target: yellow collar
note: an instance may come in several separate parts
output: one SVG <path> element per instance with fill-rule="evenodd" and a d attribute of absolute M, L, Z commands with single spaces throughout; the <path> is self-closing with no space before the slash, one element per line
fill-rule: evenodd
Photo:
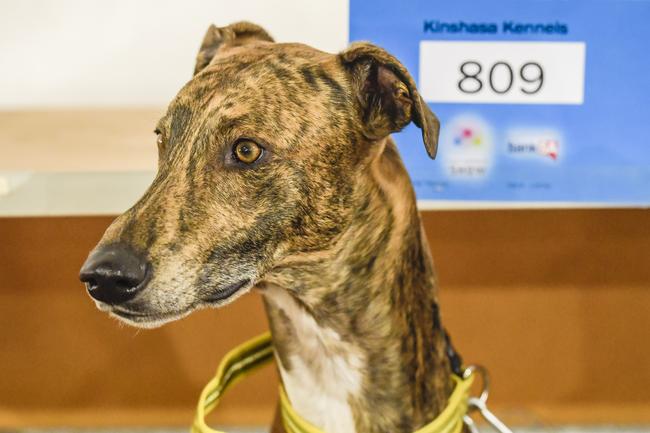
<path fill-rule="evenodd" d="M 234 348 L 223 359 L 214 378 L 206 385 L 201 394 L 192 428 L 192 433 L 223 433 L 209 427 L 205 422 L 205 416 L 213 410 L 226 390 L 256 369 L 273 361 L 273 351 L 270 333 L 267 332 Z M 468 401 L 470 389 L 474 379 L 473 374 L 463 380 L 453 375 L 455 386 L 447 405 L 438 417 L 428 424 L 419 429 L 414 433 L 458 433 L 462 430 L 463 422 L 463 417 L 468 411 Z M 282 418 L 287 433 L 324 433 L 298 415 L 291 405 L 282 385 L 280 385 L 280 399 Z"/>

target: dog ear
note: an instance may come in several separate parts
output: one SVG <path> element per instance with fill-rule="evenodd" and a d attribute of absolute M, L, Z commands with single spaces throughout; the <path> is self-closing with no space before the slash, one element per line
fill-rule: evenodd
<path fill-rule="evenodd" d="M 399 131 L 412 121 L 421 129 L 424 143 L 428 154 L 432 159 L 436 156 L 439 131 L 439 121 L 419 94 L 414 81 L 404 66 L 393 56 L 381 48 L 367 42 L 357 42 L 339 54 L 340 59 L 351 75 L 353 85 L 362 109 L 363 120 L 366 128 L 365 135 L 372 140 L 382 138 L 393 132 Z"/>
<path fill-rule="evenodd" d="M 252 42 L 259 41 L 274 42 L 273 38 L 261 27 L 255 24 L 248 22 L 238 22 L 228 26 L 219 28 L 214 25 L 210 25 L 205 35 L 198 53 L 195 66 L 194 75 L 195 75 L 207 66 L 215 56 L 219 50 L 229 47 L 241 46 Z"/>

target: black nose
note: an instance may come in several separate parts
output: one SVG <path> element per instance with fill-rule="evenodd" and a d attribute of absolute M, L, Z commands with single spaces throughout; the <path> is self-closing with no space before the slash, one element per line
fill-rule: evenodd
<path fill-rule="evenodd" d="M 123 244 L 114 244 L 101 247 L 92 252 L 82 267 L 80 273 L 80 280 L 85 283 L 89 293 L 94 299 L 113 305 L 122 303 L 135 297 L 138 292 L 145 286 L 148 275 L 149 265 L 145 259 Z"/>

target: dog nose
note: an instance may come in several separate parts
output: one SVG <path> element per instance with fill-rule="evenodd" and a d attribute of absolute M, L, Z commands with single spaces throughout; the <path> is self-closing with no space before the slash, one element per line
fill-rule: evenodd
<path fill-rule="evenodd" d="M 99 301 L 113 305 L 122 303 L 134 298 L 139 291 L 144 287 L 148 274 L 149 265 L 145 259 L 129 248 L 120 243 L 101 247 L 93 252 L 88 258 L 82 267 L 80 273 L 80 280 L 85 283 L 90 296 Z"/>

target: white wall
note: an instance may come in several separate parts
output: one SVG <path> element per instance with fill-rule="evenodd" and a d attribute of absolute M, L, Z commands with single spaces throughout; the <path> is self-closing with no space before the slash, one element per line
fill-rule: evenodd
<path fill-rule="evenodd" d="M 195 55 L 205 31 L 210 23 L 220 26 L 244 19 L 263 25 L 278 41 L 300 41 L 327 51 L 337 52 L 346 46 L 348 37 L 348 4 L 346 0 L 121 0 L 0 0 L 0 109 L 88 106 L 163 106 L 191 76 Z"/>

